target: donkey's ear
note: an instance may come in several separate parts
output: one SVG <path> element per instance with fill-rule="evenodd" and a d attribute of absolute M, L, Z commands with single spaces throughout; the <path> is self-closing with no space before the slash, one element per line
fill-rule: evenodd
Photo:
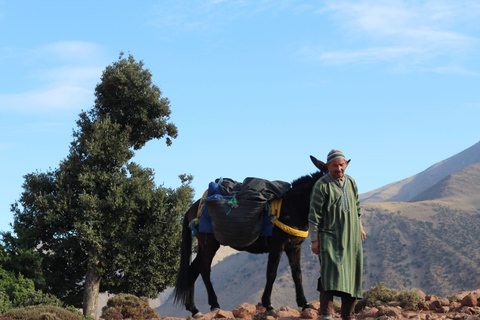
<path fill-rule="evenodd" d="M 313 163 L 321 172 L 325 173 L 329 170 L 328 169 L 325 163 L 317 159 L 311 155 L 310 154 L 310 158 Z"/>

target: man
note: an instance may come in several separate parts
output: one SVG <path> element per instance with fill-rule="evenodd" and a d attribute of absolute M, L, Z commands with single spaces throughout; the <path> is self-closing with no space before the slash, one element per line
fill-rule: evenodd
<path fill-rule="evenodd" d="M 362 243 L 366 236 L 360 221 L 361 212 L 357 186 L 353 178 L 344 174 L 349 162 L 340 150 L 332 150 L 327 157 L 327 163 L 328 173 L 316 182 L 311 197 L 309 218 L 312 247 L 312 252 L 319 256 L 320 264 L 320 277 L 318 283 L 318 289 L 320 293 L 320 312 L 323 320 L 333 319 L 333 296 L 338 296 L 342 298 L 341 315 L 342 319 L 346 320 L 354 317 L 354 310 L 357 298 L 362 299 L 363 250 Z"/>

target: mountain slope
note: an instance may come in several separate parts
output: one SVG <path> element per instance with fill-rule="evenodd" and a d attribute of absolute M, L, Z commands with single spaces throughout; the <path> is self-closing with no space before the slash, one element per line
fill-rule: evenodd
<path fill-rule="evenodd" d="M 461 206 L 465 210 L 475 210 L 480 207 L 480 163 L 476 163 L 466 167 L 460 171 L 449 175 L 431 187 L 411 199 L 411 202 L 440 199 Z"/>
<path fill-rule="evenodd" d="M 478 143 L 467 149 L 453 156 L 430 167 L 424 171 L 416 175 L 360 195 L 361 202 L 373 202 L 396 201 L 409 201 L 419 194 L 431 187 L 450 174 L 457 172 L 472 164 L 480 162 L 480 141 Z"/>

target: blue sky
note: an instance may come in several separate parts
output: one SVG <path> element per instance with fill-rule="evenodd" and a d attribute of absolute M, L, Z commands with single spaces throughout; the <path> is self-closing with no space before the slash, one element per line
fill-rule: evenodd
<path fill-rule="evenodd" d="M 0 189 L 0 230 L 6 231 L 14 220 L 9 205 L 19 199 L 25 174 L 56 168 L 67 155 L 79 112 L 92 108 L 94 100 L 93 92 L 104 68 L 118 59 L 119 52 L 123 51 L 144 62 L 153 75 L 153 81 L 171 101 L 171 121 L 178 127 L 179 135 L 170 148 L 162 141 L 151 141 L 135 156 L 136 163 L 155 169 L 156 184 L 174 188 L 180 186 L 179 173 L 194 175 L 193 185 L 198 196 L 216 177 L 228 177 L 241 181 L 246 177 L 290 181 L 316 170 L 308 158 L 313 155 L 323 160 L 332 148 L 341 149 L 352 161 L 346 172 L 355 178 L 362 193 L 414 175 L 480 141 L 478 126 L 480 114 L 480 3 L 476 1 L 367 1 L 223 0 L 201 1 L 24 1 L 0 0 L 0 147 L 2 170 Z"/>

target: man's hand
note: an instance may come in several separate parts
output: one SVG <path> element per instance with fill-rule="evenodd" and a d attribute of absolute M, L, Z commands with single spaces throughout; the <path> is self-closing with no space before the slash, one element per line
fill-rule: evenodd
<path fill-rule="evenodd" d="M 314 254 L 318 255 L 319 253 L 319 245 L 318 241 L 312 241 L 311 249 Z"/>
<path fill-rule="evenodd" d="M 362 227 L 361 232 L 361 239 L 363 242 L 366 238 L 366 233 Z"/>

